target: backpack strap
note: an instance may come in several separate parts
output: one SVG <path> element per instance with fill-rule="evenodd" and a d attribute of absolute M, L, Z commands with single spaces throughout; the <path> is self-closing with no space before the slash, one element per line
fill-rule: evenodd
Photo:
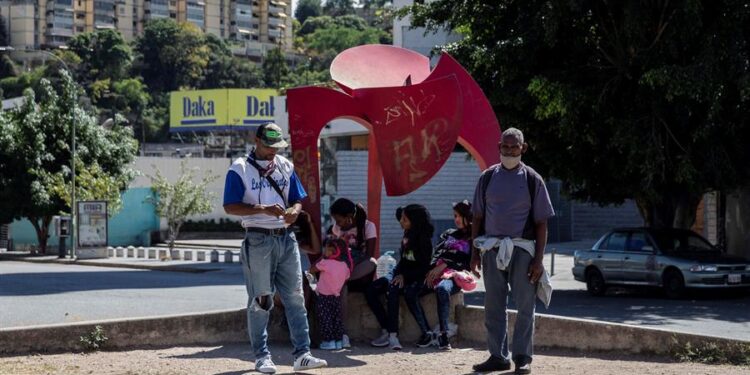
<path fill-rule="evenodd" d="M 483 174 L 481 175 L 479 183 L 481 187 L 481 191 L 482 207 L 486 207 L 486 194 L 488 187 L 495 172 L 496 172 L 497 166 L 488 170 Z M 479 223 L 479 229 L 478 233 L 481 237 L 481 235 L 485 234 L 485 222 L 486 216 L 485 218 L 483 214 L 483 219 L 481 223 Z"/>
<path fill-rule="evenodd" d="M 536 180 L 535 176 L 530 173 L 529 169 L 525 167 L 525 175 L 529 194 L 531 203 L 529 212 L 526 223 L 524 227 L 522 238 L 529 240 L 535 240 L 536 238 L 535 228 L 534 211 L 534 203 L 536 192 Z"/>

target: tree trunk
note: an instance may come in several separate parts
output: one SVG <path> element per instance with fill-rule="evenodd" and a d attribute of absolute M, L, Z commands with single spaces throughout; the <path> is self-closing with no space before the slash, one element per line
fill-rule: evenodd
<path fill-rule="evenodd" d="M 646 226 L 657 228 L 673 228 L 690 229 L 695 222 L 697 208 L 699 203 L 702 198 L 702 194 L 697 194 L 682 190 L 673 190 L 663 194 L 660 200 L 654 201 L 641 197 L 636 199 L 636 203 Z"/>
<path fill-rule="evenodd" d="M 45 216 L 41 217 L 28 217 L 29 222 L 30 221 L 36 232 L 39 246 L 39 252 L 42 254 L 46 254 L 47 242 L 49 235 L 49 225 L 52 219 L 52 216 Z"/>

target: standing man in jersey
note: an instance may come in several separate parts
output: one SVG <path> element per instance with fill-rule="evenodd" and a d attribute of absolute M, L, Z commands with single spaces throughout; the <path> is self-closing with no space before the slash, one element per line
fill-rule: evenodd
<path fill-rule="evenodd" d="M 475 191 L 473 209 L 472 246 L 471 270 L 476 273 L 481 268 L 486 291 L 485 298 L 485 323 L 490 356 L 488 360 L 473 367 L 476 372 L 506 371 L 510 369 L 511 358 L 516 365 L 515 374 L 530 374 L 532 362 L 535 303 L 538 283 L 544 271 L 542 261 L 547 239 L 547 220 L 555 214 L 543 179 L 536 171 L 521 162 L 521 156 L 528 148 L 522 132 L 514 127 L 503 131 L 500 143 L 501 163 L 484 170 Z M 510 289 L 518 312 L 511 349 L 508 345 L 507 318 L 508 297 Z M 484 235 L 477 241 L 479 234 Z"/>
<path fill-rule="evenodd" d="M 246 232 L 241 252 L 242 265 L 248 296 L 247 319 L 249 336 L 256 360 L 255 369 L 261 373 L 272 374 L 277 372 L 267 345 L 267 325 L 273 304 L 273 294 L 278 291 L 285 307 L 291 341 L 294 347 L 294 371 L 301 371 L 328 366 L 327 362 L 311 355 L 308 323 L 304 302 L 299 250 L 295 235 L 289 227 L 295 221 L 301 210 L 301 201 L 307 196 L 289 160 L 276 153 L 289 145 L 282 137 L 282 131 L 276 124 L 268 123 L 259 127 L 256 133 L 254 150 L 248 155 L 233 162 L 226 176 L 223 206 L 226 213 L 242 217 L 242 225 Z"/>

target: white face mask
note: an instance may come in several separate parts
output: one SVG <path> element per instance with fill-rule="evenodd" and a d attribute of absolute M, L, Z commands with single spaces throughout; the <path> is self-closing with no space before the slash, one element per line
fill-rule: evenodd
<path fill-rule="evenodd" d="M 501 164 L 507 169 L 512 169 L 518 166 L 521 160 L 521 156 L 517 156 L 501 156 Z"/>
<path fill-rule="evenodd" d="M 265 168 L 267 168 L 271 162 L 270 160 L 257 160 L 256 158 L 256 161 L 260 167 Z"/>

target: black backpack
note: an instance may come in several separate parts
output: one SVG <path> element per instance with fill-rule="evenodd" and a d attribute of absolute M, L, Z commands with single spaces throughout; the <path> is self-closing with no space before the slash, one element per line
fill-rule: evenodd
<path fill-rule="evenodd" d="M 525 165 L 521 168 L 524 168 L 528 190 L 530 196 L 531 206 L 523 231 L 522 238 L 529 240 L 535 240 L 536 238 L 535 232 L 534 209 L 534 200 L 536 193 L 536 188 L 535 179 L 530 176 L 531 172 Z M 499 163 L 482 174 L 479 181 L 481 188 L 481 197 L 484 208 L 486 206 L 486 192 L 492 177 L 497 169 L 501 167 Z M 485 232 L 485 225 L 484 220 L 480 224 L 479 231 L 479 235 L 483 235 Z"/>

